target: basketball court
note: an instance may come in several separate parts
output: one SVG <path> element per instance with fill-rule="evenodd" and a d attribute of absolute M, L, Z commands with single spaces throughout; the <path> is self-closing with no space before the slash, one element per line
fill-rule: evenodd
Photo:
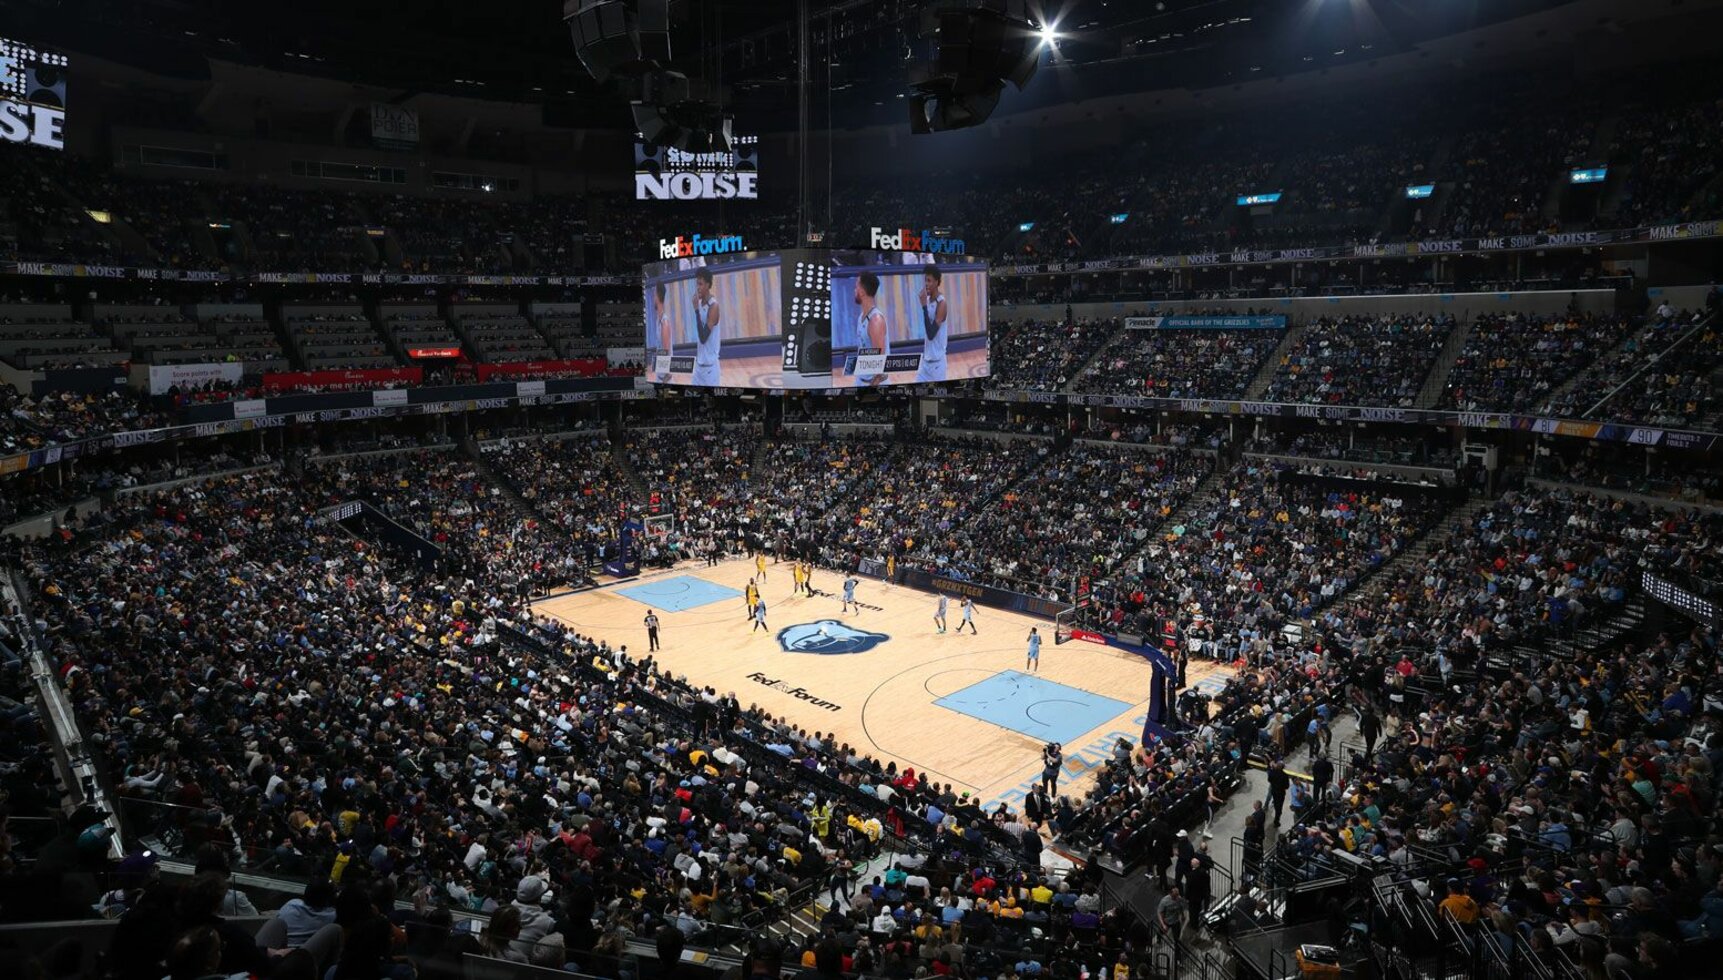
<path fill-rule="evenodd" d="M 661 618 L 659 661 L 665 669 L 861 751 L 994 803 L 1002 800 L 1016 806 L 1040 776 L 1042 745 L 1061 741 L 1066 756 L 1060 792 L 1083 791 L 1121 736 L 1137 744 L 1144 724 L 1152 668 L 1146 659 L 1126 651 L 1083 643 L 1053 644 L 1053 622 L 980 605 L 975 606 L 976 635 L 955 632 L 962 613 L 955 597 L 948 606 L 950 632 L 940 635 L 934 623 L 935 594 L 862 577 L 856 593 L 862 611 L 841 612 L 841 576 L 822 568 L 813 575 L 814 596 L 793 596 L 791 565 L 769 564 L 761 593 L 767 605 L 769 630 L 759 632 L 747 618 L 743 591 L 756 566 L 749 558 L 710 567 L 697 563 L 535 603 L 535 612 L 556 618 L 585 634 L 643 657 L 648 648 L 643 619 L 650 608 Z M 1198 688 L 1218 685 L 1230 672 L 1223 666 L 1193 661 L 1187 679 Z M 1026 668 L 1027 636 L 1034 626 L 1043 638 L 1038 672 Z"/>

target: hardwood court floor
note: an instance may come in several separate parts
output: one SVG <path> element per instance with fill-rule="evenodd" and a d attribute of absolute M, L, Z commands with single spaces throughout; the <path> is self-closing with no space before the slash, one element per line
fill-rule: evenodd
<path fill-rule="evenodd" d="M 1051 622 L 977 605 L 977 635 L 955 633 L 961 610 L 953 599 L 947 617 L 953 631 L 939 636 L 932 620 L 937 601 L 931 593 L 862 578 L 856 597 L 869 608 L 840 614 L 840 576 L 817 569 L 812 585 L 824 595 L 793 597 L 790 566 L 769 564 L 763 587 L 770 631 L 753 631 L 740 593 L 755 570 L 753 560 L 735 560 L 710 568 L 699 563 L 537 603 L 535 609 L 638 657 L 648 650 L 643 618 L 650 607 L 661 617 L 659 661 L 665 669 L 858 749 L 987 800 L 1017 804 L 1040 774 L 1042 744 L 1050 739 L 1062 741 L 1066 760 L 1059 791 L 1083 791 L 1120 736 L 1139 741 L 1152 667 L 1134 654 L 1083 643 L 1054 645 Z M 1025 674 L 1026 638 L 1032 626 L 1044 636 L 1038 673 Z M 1202 687 L 1229 674 L 1227 667 L 1193 662 L 1188 681 Z"/>

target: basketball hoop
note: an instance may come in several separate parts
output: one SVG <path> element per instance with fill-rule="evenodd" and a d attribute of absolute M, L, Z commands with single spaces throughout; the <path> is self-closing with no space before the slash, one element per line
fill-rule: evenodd
<path fill-rule="evenodd" d="M 1055 645 L 1061 645 L 1071 640 L 1073 631 L 1073 625 L 1078 606 L 1072 606 L 1064 609 L 1057 613 L 1054 618 L 1055 627 L 1054 632 Z"/>

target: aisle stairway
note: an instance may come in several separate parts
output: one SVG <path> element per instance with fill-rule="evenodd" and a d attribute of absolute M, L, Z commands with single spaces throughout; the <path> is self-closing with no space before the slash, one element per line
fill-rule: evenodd
<path fill-rule="evenodd" d="M 1451 529 L 1467 527 L 1478 513 L 1494 503 L 1490 498 L 1474 498 L 1448 514 L 1437 525 L 1392 559 L 1380 566 L 1351 594 L 1356 600 L 1373 599 L 1385 592 L 1387 583 L 1397 578 L 1400 572 L 1420 567 L 1428 557 L 1435 541 L 1446 538 Z"/>
<path fill-rule="evenodd" d="M 1302 342 L 1304 335 L 1309 328 L 1308 324 L 1300 324 L 1289 327 L 1274 351 L 1261 367 L 1245 391 L 1245 400 L 1254 400 L 1262 398 L 1275 376 L 1281 363 Z"/>
<path fill-rule="evenodd" d="M 626 448 L 626 434 L 622 431 L 613 430 L 610 441 L 612 458 L 616 469 L 628 484 L 636 500 L 643 504 L 649 499 L 651 489 L 633 466 Z"/>
<path fill-rule="evenodd" d="M 1065 384 L 1059 390 L 1068 392 L 1075 391 L 1075 386 L 1077 382 L 1089 369 L 1093 365 L 1109 352 L 1127 333 L 1122 318 L 1109 337 L 1098 346 L 1094 352 L 1071 373 Z"/>
<path fill-rule="evenodd" d="M 1471 318 L 1464 318 L 1459 321 L 1451 332 L 1424 382 L 1414 403 L 1414 408 L 1427 409 L 1435 407 L 1445 390 L 1447 379 L 1456 361 L 1464 351 L 1475 320 Z"/>

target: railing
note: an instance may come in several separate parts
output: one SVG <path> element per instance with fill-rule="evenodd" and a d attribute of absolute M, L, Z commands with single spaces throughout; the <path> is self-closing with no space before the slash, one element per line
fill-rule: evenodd
<path fill-rule="evenodd" d="M 111 831 L 107 851 L 111 858 L 118 859 L 124 856 L 121 827 L 110 800 L 110 783 L 105 777 L 101 761 L 77 719 L 69 697 L 59 681 L 52 663 L 37 641 L 34 615 L 29 605 L 27 585 L 22 575 L 13 569 L 0 569 L 0 606 L 10 610 L 17 619 L 21 653 L 28 662 L 32 686 L 37 698 L 37 711 L 50 737 L 52 753 L 61 778 L 75 804 L 103 815 L 99 818 Z"/>

